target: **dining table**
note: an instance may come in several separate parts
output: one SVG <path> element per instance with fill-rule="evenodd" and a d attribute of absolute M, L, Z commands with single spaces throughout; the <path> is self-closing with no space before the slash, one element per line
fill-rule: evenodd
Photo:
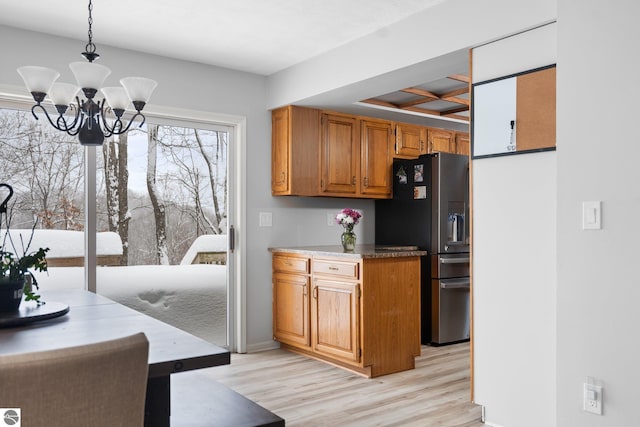
<path fill-rule="evenodd" d="M 34 319 L 26 319 L 24 323 L 9 321 L 3 327 L 0 314 L 0 355 L 27 353 L 84 345 L 119 338 L 141 332 L 145 334 L 149 342 L 147 394 L 145 404 L 145 426 L 170 427 L 171 417 L 171 376 L 177 373 L 222 365 L 231 363 L 229 350 L 204 340 L 187 332 L 132 309 L 105 297 L 85 290 L 52 290 L 41 292 L 42 300 L 49 305 L 60 310 L 57 314 Z M 38 310 L 33 302 L 22 302 L 28 312 L 24 317 L 37 314 Z"/>

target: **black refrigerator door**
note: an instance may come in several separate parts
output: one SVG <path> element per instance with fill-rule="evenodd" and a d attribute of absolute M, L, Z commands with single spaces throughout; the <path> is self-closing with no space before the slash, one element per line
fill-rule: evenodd
<path fill-rule="evenodd" d="M 430 179 L 431 173 L 429 156 L 414 160 L 395 160 L 393 166 L 393 190 L 394 198 L 390 200 L 375 200 L 375 241 L 377 245 L 405 245 L 417 246 L 421 249 L 428 249 L 431 238 L 431 198 Z"/>

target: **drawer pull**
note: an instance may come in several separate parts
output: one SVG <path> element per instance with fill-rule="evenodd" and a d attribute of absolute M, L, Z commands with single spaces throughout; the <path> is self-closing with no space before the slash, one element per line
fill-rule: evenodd
<path fill-rule="evenodd" d="M 332 271 L 339 271 L 339 268 L 338 267 L 330 266 L 327 268 Z"/>

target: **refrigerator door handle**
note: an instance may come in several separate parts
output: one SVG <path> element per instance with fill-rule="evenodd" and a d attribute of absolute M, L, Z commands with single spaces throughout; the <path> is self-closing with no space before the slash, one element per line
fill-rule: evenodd
<path fill-rule="evenodd" d="M 440 279 L 440 289 L 470 289 L 470 278 L 463 278 L 461 279 Z"/>
<path fill-rule="evenodd" d="M 443 264 L 456 264 L 469 263 L 470 261 L 470 257 L 462 257 L 454 258 L 444 257 L 440 257 L 440 263 Z"/>

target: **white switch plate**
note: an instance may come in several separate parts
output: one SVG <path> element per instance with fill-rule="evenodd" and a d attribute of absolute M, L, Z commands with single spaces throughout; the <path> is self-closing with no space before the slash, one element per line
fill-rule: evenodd
<path fill-rule="evenodd" d="M 332 213 L 327 213 L 327 224 L 328 226 L 332 226 L 336 225 L 335 218 L 334 214 Z"/>
<path fill-rule="evenodd" d="M 259 215 L 259 226 L 262 227 L 272 227 L 272 213 L 270 212 L 260 212 Z"/>
<path fill-rule="evenodd" d="M 583 230 L 594 229 L 601 229 L 601 201 L 583 201 L 582 218 L 582 226 Z"/>

